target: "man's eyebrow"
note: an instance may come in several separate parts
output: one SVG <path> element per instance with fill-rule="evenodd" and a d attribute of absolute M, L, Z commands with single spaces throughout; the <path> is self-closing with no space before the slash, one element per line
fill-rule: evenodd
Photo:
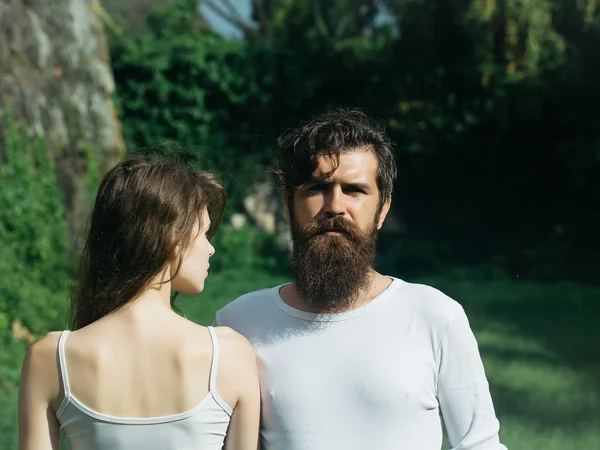
<path fill-rule="evenodd" d="M 305 184 L 330 184 L 332 183 L 330 179 L 328 178 L 315 176 L 311 176 L 306 182 Z"/>
<path fill-rule="evenodd" d="M 365 191 L 367 193 L 371 193 L 372 189 L 369 184 L 361 182 L 352 182 L 348 183 L 342 183 L 342 187 L 348 188 L 348 187 L 357 189 Z M 333 183 L 330 178 L 311 176 L 305 184 L 310 185 L 328 185 Z"/>

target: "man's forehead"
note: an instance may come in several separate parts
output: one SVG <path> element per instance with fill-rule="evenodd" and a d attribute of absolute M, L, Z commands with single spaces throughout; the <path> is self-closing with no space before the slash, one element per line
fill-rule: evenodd
<path fill-rule="evenodd" d="M 325 155 L 317 157 L 317 165 L 311 176 L 312 181 L 330 181 L 340 177 L 362 179 L 364 182 L 370 180 L 375 181 L 378 162 L 374 152 L 367 150 L 357 150 L 353 151 L 347 151 L 340 154 L 337 160 Z"/>

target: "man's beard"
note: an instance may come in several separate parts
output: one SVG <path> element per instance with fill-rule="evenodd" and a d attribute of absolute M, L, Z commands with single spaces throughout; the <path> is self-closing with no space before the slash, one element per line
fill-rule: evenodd
<path fill-rule="evenodd" d="M 298 294 L 305 303 L 320 312 L 339 312 L 349 309 L 362 293 L 370 287 L 372 271 L 374 264 L 376 240 L 376 221 L 365 231 L 360 230 L 356 225 L 336 215 L 337 217 L 311 222 L 301 227 L 292 219 L 291 233 L 293 242 L 292 265 Z M 337 231 L 341 235 L 326 235 L 326 231 Z"/>

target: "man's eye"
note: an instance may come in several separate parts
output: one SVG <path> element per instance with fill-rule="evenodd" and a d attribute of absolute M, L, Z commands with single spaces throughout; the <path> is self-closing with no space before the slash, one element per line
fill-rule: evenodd
<path fill-rule="evenodd" d="M 353 188 L 351 187 L 346 189 L 346 192 L 359 194 L 363 194 L 365 192 L 362 189 L 358 188 Z"/>

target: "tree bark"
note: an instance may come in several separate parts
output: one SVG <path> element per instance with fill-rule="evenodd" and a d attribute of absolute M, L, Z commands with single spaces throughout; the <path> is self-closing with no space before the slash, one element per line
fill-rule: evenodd
<path fill-rule="evenodd" d="M 99 2 L 90 0 L 0 0 L 0 111 L 7 106 L 11 108 L 13 115 L 28 126 L 30 133 L 43 136 L 54 163 L 58 184 L 63 197 L 67 219 L 70 227 L 70 243 L 73 250 L 77 250 L 91 206 L 90 159 L 94 160 L 100 176 L 125 154 L 125 145 L 111 94 L 114 90 L 114 83 L 103 25 L 98 14 Z"/>

